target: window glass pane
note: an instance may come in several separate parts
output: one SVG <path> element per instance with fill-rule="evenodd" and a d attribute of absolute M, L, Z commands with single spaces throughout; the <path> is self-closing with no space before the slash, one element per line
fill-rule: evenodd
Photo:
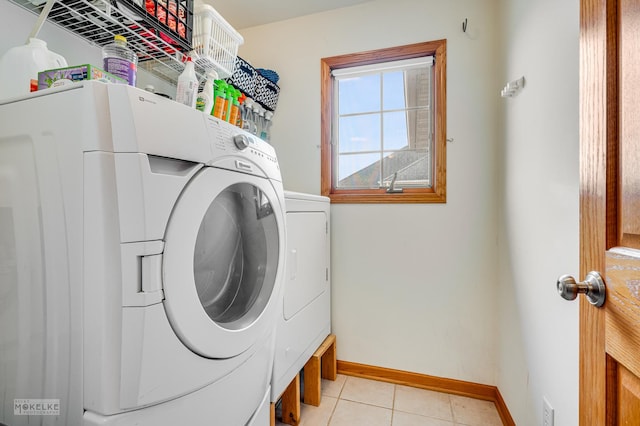
<path fill-rule="evenodd" d="M 338 188 L 378 188 L 380 185 L 380 153 L 373 154 L 361 154 L 339 155 L 338 160 Z"/>
<path fill-rule="evenodd" d="M 405 77 L 407 100 L 407 108 L 422 107 L 429 107 L 431 96 L 430 86 L 431 88 L 431 67 L 424 67 L 405 71 Z"/>
<path fill-rule="evenodd" d="M 343 79 L 339 80 L 339 115 L 378 111 L 380 110 L 380 74 L 374 74 L 363 76 Z"/>
<path fill-rule="evenodd" d="M 389 153 L 385 153 L 383 160 L 383 186 L 388 186 L 393 178 L 394 173 L 398 172 L 395 187 L 417 186 L 422 187 L 431 187 L 431 176 L 430 159 L 427 150 L 415 150 L 405 150 Z"/>
<path fill-rule="evenodd" d="M 377 189 L 388 184 L 397 172 L 397 187 L 431 187 L 433 129 L 431 104 L 432 100 L 432 66 L 427 64 L 407 63 L 406 67 L 392 62 L 378 64 L 378 71 L 368 66 L 341 69 L 336 75 L 338 105 L 335 110 L 338 126 L 334 127 L 336 141 L 334 155 L 334 185 L 340 189 Z"/>
<path fill-rule="evenodd" d="M 383 109 L 386 110 L 402 109 L 406 108 L 405 98 L 404 75 L 403 71 L 397 71 L 393 72 L 388 72 L 383 74 Z"/>
<path fill-rule="evenodd" d="M 415 110 L 409 110 L 407 113 L 407 124 L 410 149 L 428 149 L 431 147 L 432 135 L 432 126 L 430 110 L 425 108 L 421 109 Z"/>
<path fill-rule="evenodd" d="M 339 153 L 357 152 L 377 150 L 381 149 L 380 114 L 368 114 L 362 115 L 345 117 L 341 117 L 339 121 Z"/>
<path fill-rule="evenodd" d="M 395 111 L 397 112 L 383 113 L 383 141 L 385 150 L 398 150 L 408 147 L 407 120 L 407 113 L 404 111 Z"/>

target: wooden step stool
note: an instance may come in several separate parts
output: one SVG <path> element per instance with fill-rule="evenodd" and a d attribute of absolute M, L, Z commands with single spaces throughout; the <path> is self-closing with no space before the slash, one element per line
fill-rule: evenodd
<path fill-rule="evenodd" d="M 337 376 L 336 343 L 336 335 L 330 334 L 324 341 L 307 362 L 304 368 L 304 403 L 315 406 L 319 406 L 321 401 L 321 378 L 335 381 Z"/>
<path fill-rule="evenodd" d="M 313 354 L 304 367 L 304 403 L 310 405 L 319 406 L 321 399 L 321 379 L 336 380 L 337 372 L 336 347 L 336 335 L 330 334 Z M 300 374 L 297 374 L 281 396 L 282 422 L 291 425 L 298 425 L 300 421 Z M 271 426 L 275 426 L 275 403 L 271 403 Z"/>
<path fill-rule="evenodd" d="M 298 373 L 279 398 L 281 400 L 282 422 L 291 425 L 298 425 L 300 421 L 300 376 Z M 276 417 L 275 414 L 275 409 L 276 403 L 272 402 L 270 406 L 271 413 L 270 414 L 270 425 L 275 426 Z"/>

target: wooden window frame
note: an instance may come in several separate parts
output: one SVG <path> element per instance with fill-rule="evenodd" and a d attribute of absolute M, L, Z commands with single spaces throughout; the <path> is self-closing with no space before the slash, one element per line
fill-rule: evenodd
<path fill-rule="evenodd" d="M 446 203 L 446 39 L 330 57 L 321 59 L 321 194 L 330 198 L 332 203 Z M 434 137 L 432 156 L 432 188 L 404 188 L 402 193 L 387 193 L 385 188 L 367 189 L 336 189 L 333 181 L 332 131 L 334 82 L 331 74 L 332 70 L 412 58 L 426 57 L 434 56 Z"/>

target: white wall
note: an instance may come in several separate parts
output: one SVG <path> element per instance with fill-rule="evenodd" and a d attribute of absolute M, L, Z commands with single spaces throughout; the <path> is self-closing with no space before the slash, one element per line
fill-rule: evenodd
<path fill-rule="evenodd" d="M 500 340 L 498 364 L 498 386 L 518 426 L 542 425 L 542 399 L 545 395 L 555 409 L 555 425 L 578 425 L 578 303 L 562 301 L 555 288 L 556 277 L 566 273 L 577 274 L 579 267 L 579 178 L 578 159 L 579 141 L 578 116 L 579 0 L 500 0 L 503 32 L 501 39 L 504 50 L 503 82 L 525 76 L 526 86 L 519 96 L 502 101 L 502 132 L 500 151 L 500 191 L 503 195 L 500 213 Z"/>
<path fill-rule="evenodd" d="M 445 38 L 447 42 L 447 91 L 448 136 L 456 140 L 447 147 L 447 203 L 440 205 L 332 205 L 332 249 L 333 331 L 338 335 L 338 359 L 487 384 L 496 384 L 498 286 L 496 281 L 497 257 L 497 126 L 500 83 L 496 75 L 497 18 L 495 0 L 377 0 L 357 6 L 242 30 L 245 41 L 239 53 L 256 67 L 275 69 L 280 75 L 281 94 L 274 119 L 272 140 L 277 149 L 286 189 L 319 194 L 320 185 L 320 59 L 324 57 Z M 461 32 L 461 22 L 468 17 L 470 36 Z"/>

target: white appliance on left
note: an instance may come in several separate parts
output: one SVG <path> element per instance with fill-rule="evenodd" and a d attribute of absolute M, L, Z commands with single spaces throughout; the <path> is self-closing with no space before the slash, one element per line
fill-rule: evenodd
<path fill-rule="evenodd" d="M 165 98 L 124 85 L 110 85 L 89 81 L 0 102 L 0 424 L 12 425 L 268 425 L 275 322 L 280 310 L 285 238 L 284 197 L 277 159 L 273 147 L 236 127 Z M 59 403 L 57 415 L 54 405 L 34 405 L 38 402 Z M 52 408 L 48 414 L 37 409 Z"/>

